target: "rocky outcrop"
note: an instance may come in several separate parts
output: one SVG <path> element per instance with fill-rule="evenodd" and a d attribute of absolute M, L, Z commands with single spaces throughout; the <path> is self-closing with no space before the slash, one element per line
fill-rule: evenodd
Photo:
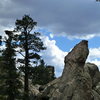
<path fill-rule="evenodd" d="M 95 64 L 91 63 L 86 63 L 84 67 L 85 72 L 89 73 L 90 76 L 92 81 L 92 92 L 94 99 L 95 100 L 100 100 L 100 73 L 98 68 Z"/>
<path fill-rule="evenodd" d="M 84 67 L 85 72 L 89 73 L 90 76 L 92 80 L 92 88 L 95 88 L 100 81 L 100 73 L 98 68 L 95 64 L 91 63 L 86 63 Z"/>
<path fill-rule="evenodd" d="M 89 63 L 85 64 L 85 62 L 89 53 L 88 46 L 88 41 L 83 40 L 73 48 L 71 52 L 69 52 L 67 56 L 66 56 L 64 61 L 65 63 L 64 69 L 61 77 L 49 83 L 45 86 L 43 91 L 38 95 L 37 100 L 100 100 L 100 73 L 97 66 L 93 64 Z"/>

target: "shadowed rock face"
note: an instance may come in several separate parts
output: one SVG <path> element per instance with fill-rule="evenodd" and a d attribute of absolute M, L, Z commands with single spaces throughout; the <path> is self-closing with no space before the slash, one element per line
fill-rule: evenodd
<path fill-rule="evenodd" d="M 88 67 L 91 66 L 90 64 L 86 65 L 85 64 L 85 62 L 89 53 L 88 46 L 88 41 L 84 40 L 83 40 L 73 48 L 71 52 L 69 52 L 67 56 L 66 56 L 64 61 L 65 63 L 64 69 L 61 77 L 55 80 L 48 84 L 47 85 L 39 99 L 41 100 L 40 98 L 48 96 L 48 100 L 100 100 L 100 77 L 98 77 L 100 74 L 98 70 L 97 66 Z M 92 74 L 93 70 L 98 72 L 95 72 L 95 75 Z M 96 83 L 98 85 L 93 85 Z M 91 78 L 95 77 L 94 78 L 94 79 Z M 84 64 L 85 66 L 84 68 Z M 96 79 L 97 77 L 97 81 Z"/>

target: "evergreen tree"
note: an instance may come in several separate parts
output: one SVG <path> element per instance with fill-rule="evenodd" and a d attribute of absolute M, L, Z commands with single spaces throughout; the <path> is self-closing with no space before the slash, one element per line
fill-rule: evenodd
<path fill-rule="evenodd" d="M 0 54 L 0 100 L 6 100 L 6 96 L 4 88 L 5 84 L 5 80 L 4 82 L 5 78 L 4 80 L 5 73 L 5 70 L 3 70 L 3 58 Z M 2 74 L 2 72 L 3 72 L 3 73 Z"/>
<path fill-rule="evenodd" d="M 6 48 L 7 49 L 3 50 L 1 63 L 2 63 L 1 67 L 2 66 L 1 72 L 2 71 L 4 72 L 2 73 L 0 78 L 1 78 L 3 83 L 2 84 L 0 88 L 1 88 L 0 90 L 3 94 L 4 95 L 6 96 L 6 99 L 3 100 L 14 100 L 19 97 L 20 94 L 19 89 L 21 85 L 21 83 L 18 78 L 19 78 L 19 73 L 17 71 L 15 60 L 15 51 L 13 45 L 14 47 L 13 42 L 13 35 L 11 31 L 5 31 L 7 36 L 8 36 L 5 41 Z"/>
<path fill-rule="evenodd" d="M 51 72 L 54 67 L 50 66 L 49 68 L 45 63 L 44 60 L 40 60 L 40 65 L 36 66 L 37 67 L 32 67 L 32 69 L 30 73 L 31 75 L 30 76 L 32 77 L 30 77 L 32 80 L 32 82 L 35 86 L 35 84 L 44 85 L 55 79 L 55 75 L 53 70 L 53 72 Z M 51 67 L 51 71 L 50 69 Z"/>
<path fill-rule="evenodd" d="M 16 26 L 15 31 L 21 32 L 19 34 L 15 35 L 16 38 L 15 39 L 17 42 L 17 47 L 20 47 L 21 48 L 19 52 L 24 58 L 23 60 L 19 60 L 23 62 L 24 66 L 24 75 L 25 73 L 24 82 L 24 88 L 25 96 L 25 100 L 26 100 L 30 99 L 28 98 L 29 96 L 29 85 L 28 78 L 29 80 L 29 75 L 30 61 L 31 61 L 35 62 L 33 60 L 37 61 L 36 60 L 37 58 L 39 59 L 38 51 L 39 52 L 42 50 L 46 49 L 43 45 L 43 43 L 40 38 L 40 34 L 39 32 L 35 32 L 32 34 L 31 32 L 33 28 L 37 25 L 37 21 L 36 23 L 30 16 L 26 15 L 25 15 L 21 18 L 23 19 L 17 20 L 16 20 L 15 24 Z"/>
<path fill-rule="evenodd" d="M 2 39 L 1 41 L 2 37 L 1 35 L 0 38 L 0 46 L 2 43 Z"/>

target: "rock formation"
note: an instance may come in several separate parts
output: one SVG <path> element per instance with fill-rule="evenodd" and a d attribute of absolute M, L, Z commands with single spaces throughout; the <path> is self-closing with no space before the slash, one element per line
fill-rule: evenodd
<path fill-rule="evenodd" d="M 45 86 L 43 91 L 37 96 L 36 100 L 100 100 L 100 73 L 97 66 L 93 64 L 89 63 L 85 64 L 85 62 L 89 53 L 88 46 L 88 42 L 89 41 L 83 40 L 73 48 L 71 52 L 69 52 L 67 56 L 65 58 L 65 64 L 63 72 L 61 77 L 49 83 Z"/>

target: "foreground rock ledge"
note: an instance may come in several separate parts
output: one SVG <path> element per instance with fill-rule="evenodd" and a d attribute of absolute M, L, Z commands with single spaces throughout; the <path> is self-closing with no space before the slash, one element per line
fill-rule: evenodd
<path fill-rule="evenodd" d="M 88 41 L 84 40 L 83 40 L 73 48 L 71 52 L 69 52 L 67 56 L 66 56 L 64 61 L 65 63 L 64 69 L 61 77 L 55 80 L 50 83 L 48 83 L 43 92 L 42 92 L 37 96 L 36 100 L 100 100 L 100 73 L 97 66 L 93 64 L 89 63 L 85 64 L 85 62 L 89 53 L 88 46 Z"/>

